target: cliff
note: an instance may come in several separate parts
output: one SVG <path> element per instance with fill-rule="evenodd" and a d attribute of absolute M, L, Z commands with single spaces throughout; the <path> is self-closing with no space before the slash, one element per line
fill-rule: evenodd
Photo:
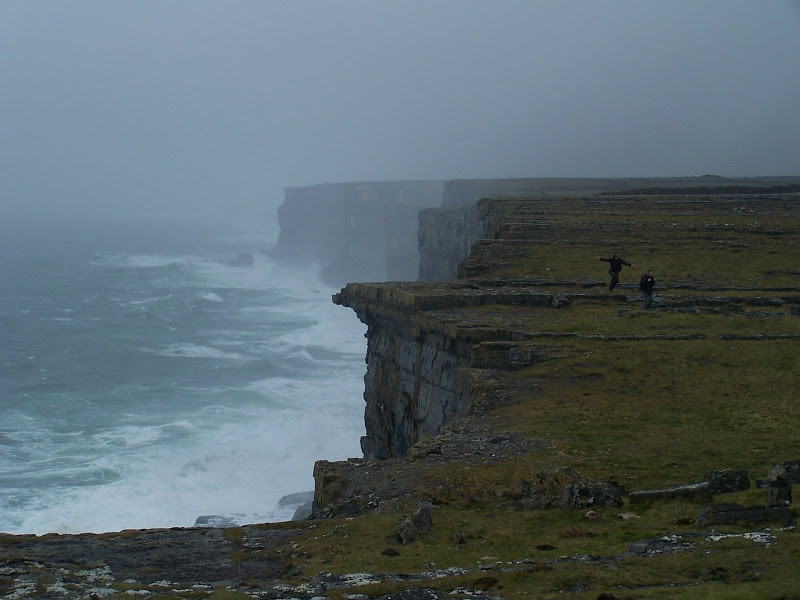
<path fill-rule="evenodd" d="M 278 211 L 280 234 L 272 254 L 277 259 L 304 264 L 311 262 L 319 264 L 321 278 L 327 283 L 338 285 L 355 280 L 363 281 L 412 280 L 416 278 L 419 264 L 416 236 L 418 213 L 423 208 L 441 205 L 442 183 L 433 181 L 405 181 L 401 182 L 367 182 L 323 184 L 305 187 L 290 187 L 285 189 L 285 198 Z"/>

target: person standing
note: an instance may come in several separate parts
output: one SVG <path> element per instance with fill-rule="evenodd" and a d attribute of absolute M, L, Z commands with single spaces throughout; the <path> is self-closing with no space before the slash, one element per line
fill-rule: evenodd
<path fill-rule="evenodd" d="M 644 309 L 647 310 L 653 305 L 653 291 L 656 281 L 653 274 L 653 270 L 649 269 L 647 273 L 643 274 L 640 283 L 640 289 L 643 293 L 644 297 Z"/>
<path fill-rule="evenodd" d="M 613 290 L 619 282 L 619 274 L 621 271 L 623 265 L 631 267 L 635 266 L 621 258 L 618 253 L 614 253 L 613 257 L 609 258 L 602 258 L 599 256 L 595 257 L 599 260 L 610 263 L 609 269 L 609 273 L 611 276 L 611 280 L 609 288 L 609 292 Z"/>

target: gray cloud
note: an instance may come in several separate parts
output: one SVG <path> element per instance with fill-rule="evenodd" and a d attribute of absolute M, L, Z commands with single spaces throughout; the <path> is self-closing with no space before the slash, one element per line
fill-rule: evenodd
<path fill-rule="evenodd" d="M 800 9 L 797 1 L 750 2 L 730 0 L 652 2 L 417 1 L 392 3 L 356 0 L 337 2 L 0 2 L 0 202 L 5 215 L 42 210 L 86 214 L 127 214 L 190 211 L 200 214 L 263 213 L 280 199 L 280 187 L 332 181 L 433 178 L 551 176 L 744 175 L 796 174 L 800 158 L 800 77 Z"/>

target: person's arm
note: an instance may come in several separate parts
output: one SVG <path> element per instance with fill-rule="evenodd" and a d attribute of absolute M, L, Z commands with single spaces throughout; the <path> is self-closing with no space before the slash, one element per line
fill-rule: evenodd
<path fill-rule="evenodd" d="M 611 262 L 612 259 L 610 258 L 602 258 L 599 256 L 596 257 L 596 258 L 601 261 L 606 262 Z"/>

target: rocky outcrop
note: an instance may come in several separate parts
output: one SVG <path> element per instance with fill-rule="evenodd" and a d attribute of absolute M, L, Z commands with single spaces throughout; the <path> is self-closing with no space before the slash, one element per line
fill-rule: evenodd
<path fill-rule="evenodd" d="M 766 523 L 775 523 L 787 527 L 791 526 L 793 522 L 793 516 L 790 508 L 783 506 L 777 506 L 751 505 L 745 506 L 735 503 L 727 503 L 708 506 L 699 512 L 696 520 L 697 524 L 702 526 L 717 525 L 752 525 Z"/>
<path fill-rule="evenodd" d="M 406 181 L 402 182 L 372 182 L 338 183 L 286 188 L 284 200 L 278 211 L 280 234 L 272 254 L 276 259 L 304 264 L 318 263 L 322 280 L 333 285 L 342 285 L 349 281 L 402 281 L 415 279 L 418 271 L 417 224 L 419 209 L 441 205 L 442 183 L 434 181 Z"/>
<path fill-rule="evenodd" d="M 290 559 L 273 550 L 290 541 L 298 532 L 293 530 L 270 531 L 251 526 L 226 528 L 187 528 L 134 530 L 105 534 L 26 536 L 0 536 L 0 598 L 105 598 L 109 597 L 176 598 L 182 589 L 202 598 L 207 597 L 218 587 L 251 589 L 250 582 L 258 582 L 259 591 L 265 594 L 275 593 L 281 579 L 291 568 Z"/>

